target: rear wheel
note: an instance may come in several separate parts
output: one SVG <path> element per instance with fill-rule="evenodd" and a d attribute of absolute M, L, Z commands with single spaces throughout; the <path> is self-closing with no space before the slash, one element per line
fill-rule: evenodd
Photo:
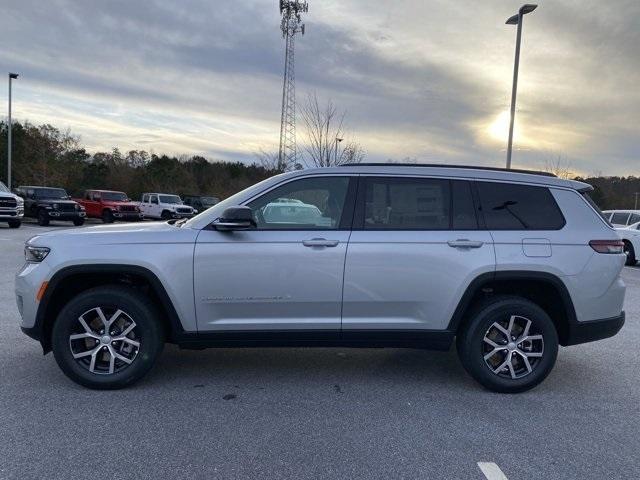
<path fill-rule="evenodd" d="M 536 386 L 546 378 L 554 366 L 558 350 L 558 337 L 556 329 L 548 314 L 534 303 L 519 297 L 500 296 L 483 303 L 472 313 L 469 321 L 457 338 L 457 350 L 463 366 L 472 377 L 489 390 L 504 393 L 515 393 L 528 390 Z"/>
<path fill-rule="evenodd" d="M 38 211 L 37 217 L 38 225 L 43 226 L 48 226 L 50 221 L 48 216 L 45 210 L 42 209 Z"/>
<path fill-rule="evenodd" d="M 114 221 L 113 213 L 109 210 L 104 210 L 102 214 L 102 219 L 103 223 L 113 223 Z"/>
<path fill-rule="evenodd" d="M 21 225 L 21 220 L 9 220 L 8 223 L 9 227 L 12 228 L 19 228 Z"/>
<path fill-rule="evenodd" d="M 125 387 L 134 383 L 141 378 L 151 369 L 163 347 L 163 332 L 156 309 L 146 296 L 133 290 L 118 286 L 104 286 L 85 291 L 74 298 L 62 309 L 53 327 L 52 336 L 52 348 L 57 363 L 64 373 L 73 381 L 88 388 L 99 389 L 116 389 Z"/>
<path fill-rule="evenodd" d="M 635 250 L 630 241 L 624 240 L 624 252 L 626 256 L 626 258 L 625 265 L 629 266 L 633 266 L 636 265 L 637 261 L 635 254 Z"/>

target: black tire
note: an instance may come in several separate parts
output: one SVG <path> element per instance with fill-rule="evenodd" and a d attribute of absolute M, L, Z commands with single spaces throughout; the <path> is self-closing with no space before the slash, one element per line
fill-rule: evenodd
<path fill-rule="evenodd" d="M 104 210 L 102 214 L 102 219 L 103 223 L 113 223 L 114 221 L 113 212 L 112 214 L 111 210 Z"/>
<path fill-rule="evenodd" d="M 72 221 L 75 226 L 83 226 L 85 222 L 85 220 L 83 219 L 76 219 Z"/>
<path fill-rule="evenodd" d="M 37 215 L 37 221 L 39 226 L 48 226 L 50 222 L 50 220 L 46 211 L 42 209 L 39 209 Z"/>
<path fill-rule="evenodd" d="M 171 218 L 171 214 L 169 211 L 165 210 L 161 213 L 161 219 L 165 221 L 172 219 Z"/>
<path fill-rule="evenodd" d="M 157 310 L 151 301 L 144 294 L 133 289 L 120 286 L 102 286 L 82 292 L 66 304 L 55 321 L 52 332 L 52 349 L 57 363 L 66 376 L 78 384 L 89 388 L 103 390 L 124 388 L 133 384 L 144 376 L 152 368 L 164 345 L 164 333 Z M 72 354 L 70 335 L 85 332 L 78 319 L 84 315 L 84 319 L 91 318 L 86 314 L 99 306 L 104 312 L 120 310 L 135 322 L 135 339 L 140 343 L 130 364 L 120 363 L 120 370 L 112 372 L 91 372 L 86 364 L 86 357 L 77 361 Z M 86 340 L 96 342 L 96 346 L 91 345 L 84 348 L 108 350 L 102 346 L 101 340 Z M 110 356 L 110 351 L 96 354 Z M 112 349 L 117 349 L 114 343 L 110 343 Z M 90 327 L 96 323 L 89 323 Z"/>
<path fill-rule="evenodd" d="M 535 387 L 545 379 L 552 370 L 556 360 L 558 351 L 558 334 L 552 320 L 544 310 L 532 302 L 520 297 L 506 296 L 497 296 L 481 304 L 469 315 L 469 320 L 461 329 L 456 340 L 457 351 L 465 370 L 477 381 L 486 388 L 492 391 L 502 393 L 516 393 L 525 391 Z M 526 324 L 522 319 L 531 320 L 530 335 L 542 335 L 542 341 L 538 340 L 531 342 L 531 352 L 538 350 L 542 344 L 542 358 L 526 358 L 530 365 L 525 365 L 523 356 L 520 352 L 526 350 L 526 346 L 521 351 L 515 340 L 510 340 L 508 345 L 498 341 L 494 341 L 499 347 L 489 346 L 485 340 L 485 335 L 504 335 L 494 327 L 496 321 L 508 324 L 512 316 L 516 316 L 515 326 Z M 501 369 L 497 374 L 489 365 L 492 361 L 496 364 L 495 370 Z M 492 351 L 497 352 L 485 361 L 485 356 Z M 513 379 L 514 371 L 517 376 L 519 371 L 521 376 Z M 520 366 L 524 371 L 515 370 Z M 530 373 L 527 367 L 531 367 Z"/>
<path fill-rule="evenodd" d="M 21 220 L 9 220 L 8 222 L 8 226 L 13 229 L 20 228 L 21 224 Z"/>
<path fill-rule="evenodd" d="M 624 240 L 624 253 L 626 254 L 626 258 L 625 265 L 628 266 L 633 266 L 637 264 L 637 261 L 634 248 L 630 241 Z"/>

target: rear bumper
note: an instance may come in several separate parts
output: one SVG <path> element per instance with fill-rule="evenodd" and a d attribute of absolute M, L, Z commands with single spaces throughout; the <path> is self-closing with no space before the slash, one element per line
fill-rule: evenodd
<path fill-rule="evenodd" d="M 625 322 L 625 312 L 623 311 L 620 315 L 611 318 L 580 322 L 570 323 L 567 339 L 565 346 L 580 344 L 608 338 L 617 334 L 623 326 Z"/>

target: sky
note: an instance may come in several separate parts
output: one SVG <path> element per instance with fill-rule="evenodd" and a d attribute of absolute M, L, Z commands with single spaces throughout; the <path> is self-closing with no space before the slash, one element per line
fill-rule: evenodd
<path fill-rule="evenodd" d="M 79 135 L 89 151 L 137 149 L 170 154 L 203 155 L 211 159 L 254 162 L 256 152 L 278 150 L 284 50 L 277 0 L 0 0 L 0 72 L 16 72 L 21 75 L 13 84 L 13 115 L 17 120 L 51 124 Z M 306 35 L 296 39 L 296 84 L 298 103 L 315 93 L 322 103 L 331 100 L 346 113 L 348 133 L 364 147 L 369 162 L 409 159 L 416 162 L 504 166 L 514 54 L 516 27 L 504 23 L 522 4 L 511 0 L 309 0 L 309 13 L 305 15 Z M 524 18 L 513 159 L 513 167 L 540 168 L 558 160 L 578 174 L 640 175 L 640 0 L 540 0 L 538 9 Z M 304 144 L 305 132 L 298 117 L 298 145 Z M 6 105 L 6 73 L 0 99 Z"/>

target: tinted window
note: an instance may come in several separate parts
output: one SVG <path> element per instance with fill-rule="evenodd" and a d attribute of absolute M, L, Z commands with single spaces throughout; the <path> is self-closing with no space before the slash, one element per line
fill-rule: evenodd
<path fill-rule="evenodd" d="M 248 204 L 252 208 L 258 229 L 266 230 L 319 229 L 334 230 L 339 228 L 347 194 L 349 182 L 349 177 L 317 177 L 293 181 L 275 189 Z"/>
<path fill-rule="evenodd" d="M 640 214 L 638 214 L 632 213 L 628 221 L 628 225 L 631 225 L 640 222 Z"/>
<path fill-rule="evenodd" d="M 611 223 L 614 224 L 622 225 L 626 225 L 630 213 L 626 213 L 619 212 L 615 213 L 614 213 L 611 219 Z"/>
<path fill-rule="evenodd" d="M 548 188 L 501 183 L 477 182 L 478 190 L 487 228 L 491 230 L 557 230 L 563 228 L 565 221 L 561 212 Z"/>
<path fill-rule="evenodd" d="M 450 228 L 450 184 L 449 180 L 406 178 L 369 178 L 366 182 L 365 192 L 364 229 L 413 230 L 446 230 Z"/>

